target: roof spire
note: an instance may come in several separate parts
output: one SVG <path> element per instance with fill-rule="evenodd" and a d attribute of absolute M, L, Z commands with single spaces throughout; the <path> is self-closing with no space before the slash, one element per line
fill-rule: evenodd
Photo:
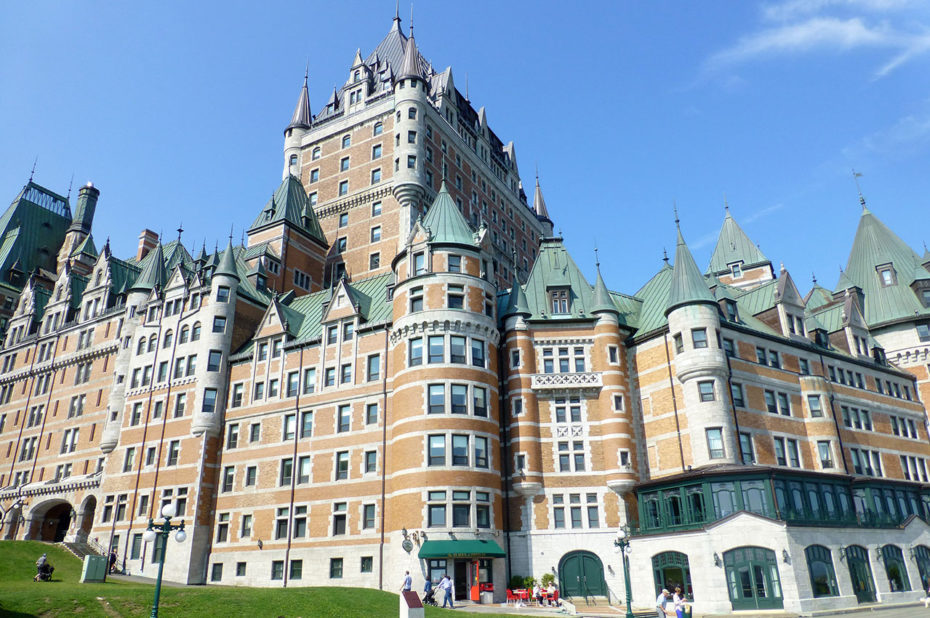
<path fill-rule="evenodd" d="M 678 230 L 679 234 L 679 239 L 681 239 L 680 228 L 680 222 L 679 215 L 677 207 L 677 201 L 673 200 L 674 221 Z"/>
<path fill-rule="evenodd" d="M 538 218 L 549 220 L 549 217 L 547 209 L 540 186 L 538 172 L 538 165 L 537 163 L 536 176 L 536 181 L 533 206 Z"/>
<path fill-rule="evenodd" d="M 403 61 L 398 79 L 417 78 L 422 80 L 422 75 L 420 70 L 419 53 L 416 46 L 413 31 L 413 26 L 411 22 L 410 35 L 405 45 Z M 411 6 L 411 17 L 412 15 L 412 4 Z"/>
<path fill-rule="evenodd" d="M 410 37 L 411 39 L 414 35 L 414 29 L 413 8 L 413 2 L 411 2 L 410 7 Z"/>
<path fill-rule="evenodd" d="M 179 226 L 176 231 L 178 232 L 178 243 L 181 244 L 181 236 L 184 230 L 183 229 L 183 223 L 179 223 Z"/>
<path fill-rule="evenodd" d="M 69 202 L 73 184 L 74 173 L 72 173 L 71 179 L 69 182 L 69 186 L 67 196 L 67 202 L 68 200 Z M 925 244 L 925 248 L 926 250 L 926 246 Z"/>
<path fill-rule="evenodd" d="M 293 128 L 308 129 L 311 127 L 312 118 L 310 109 L 308 85 L 309 69 L 309 59 L 305 69 L 305 78 L 299 96 L 297 104 L 293 113 L 291 121 L 284 131 L 286 132 Z"/>
<path fill-rule="evenodd" d="M 867 209 L 866 202 L 862 193 L 861 188 L 859 184 L 858 178 L 863 176 L 863 174 L 855 171 L 853 167 L 852 172 L 853 178 L 856 185 L 858 195 L 860 204 L 863 209 Z"/>
<path fill-rule="evenodd" d="M 31 172 L 29 178 L 29 182 L 32 182 L 36 168 L 38 155 L 36 155 L 34 161 Z"/>
<path fill-rule="evenodd" d="M 602 277 L 600 270 L 600 265 L 597 248 L 595 245 L 596 273 L 596 280 L 593 292 L 593 302 L 590 313 L 595 314 L 601 312 L 611 312 L 618 314 L 619 312 L 611 299 L 610 294 Z"/>
<path fill-rule="evenodd" d="M 467 71 L 465 75 L 466 87 L 465 98 L 467 102 L 470 102 L 469 91 L 469 83 L 468 74 Z"/>
<path fill-rule="evenodd" d="M 666 316 L 675 309 L 685 305 L 705 303 L 710 305 L 715 302 L 704 278 L 701 274 L 688 247 L 685 242 L 682 235 L 676 205 L 675 209 L 677 230 L 678 234 L 675 260 L 665 313 Z"/>
<path fill-rule="evenodd" d="M 669 259 L 666 248 L 663 247 L 663 260 L 667 266 L 669 263 Z"/>
<path fill-rule="evenodd" d="M 817 286 L 817 280 L 816 275 L 813 271 L 812 274 L 812 281 L 813 285 Z"/>
<path fill-rule="evenodd" d="M 724 192 L 723 197 L 724 197 L 724 201 L 725 209 L 726 213 L 729 214 L 729 207 L 726 192 Z"/>

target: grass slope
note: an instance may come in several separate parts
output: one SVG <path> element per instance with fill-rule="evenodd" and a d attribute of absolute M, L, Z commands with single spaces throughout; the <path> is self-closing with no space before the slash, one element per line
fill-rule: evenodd
<path fill-rule="evenodd" d="M 153 585 L 109 581 L 103 584 L 80 584 L 81 562 L 58 546 L 32 541 L 0 541 L 0 617 L 31 617 L 54 618 L 68 616 L 144 617 L 150 614 L 154 590 Z M 189 617 L 227 615 L 257 617 L 305 617 L 336 618 L 396 616 L 398 612 L 397 594 L 367 589 L 327 587 L 313 588 L 258 588 L 197 586 L 184 588 L 162 587 L 159 613 L 166 617 L 178 616 Z M 32 581 L 35 571 L 35 561 L 44 552 L 55 569 L 52 582 L 36 583 Z M 440 618 L 451 615 L 453 611 L 426 607 L 427 618 Z M 480 615 L 493 618 L 492 613 Z"/>

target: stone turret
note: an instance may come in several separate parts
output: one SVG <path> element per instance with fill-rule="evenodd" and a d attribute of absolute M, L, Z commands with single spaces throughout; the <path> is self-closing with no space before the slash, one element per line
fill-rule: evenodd
<path fill-rule="evenodd" d="M 412 33 L 407 40 L 402 67 L 394 86 L 395 114 L 395 131 L 399 138 L 399 145 L 395 151 L 393 195 L 401 206 L 400 238 L 403 240 L 422 211 L 421 202 L 425 194 L 425 161 L 422 144 L 425 138 L 427 109 L 430 104 L 428 98 L 428 86 L 420 66 L 420 56 Z"/>
<path fill-rule="evenodd" d="M 97 202 L 100 192 L 91 181 L 80 189 L 76 208 L 72 218 L 72 222 L 68 229 L 57 257 L 58 271 L 61 272 L 63 266 L 68 260 L 72 254 L 84 244 L 90 234 Z"/>
<path fill-rule="evenodd" d="M 734 464 L 740 461 L 737 437 L 729 404 L 727 359 L 723 350 L 719 347 L 717 334 L 720 328 L 719 309 L 684 240 L 679 227 L 676 253 L 666 310 L 674 355 L 674 367 L 677 379 L 681 382 L 690 437 L 693 466 L 727 463 Z"/>
<path fill-rule="evenodd" d="M 286 179 L 290 175 L 300 177 L 300 151 L 302 139 L 311 128 L 312 118 L 310 107 L 308 85 L 308 71 L 307 71 L 291 121 L 284 131 L 285 140 L 284 149 L 284 167 L 281 179 Z"/>

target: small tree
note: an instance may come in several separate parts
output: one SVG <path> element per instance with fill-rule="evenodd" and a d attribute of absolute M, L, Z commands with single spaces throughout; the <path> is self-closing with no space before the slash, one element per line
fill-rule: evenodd
<path fill-rule="evenodd" d="M 540 580 L 542 588 L 546 588 L 555 581 L 555 577 L 552 573 L 548 573 L 543 574 Z"/>
<path fill-rule="evenodd" d="M 536 583 L 536 579 L 531 576 L 527 576 L 523 578 L 523 588 L 532 589 Z"/>
<path fill-rule="evenodd" d="M 519 589 L 523 587 L 524 579 L 526 579 L 522 576 L 517 575 L 513 575 L 510 580 L 509 587 L 511 590 L 515 589 Z"/>

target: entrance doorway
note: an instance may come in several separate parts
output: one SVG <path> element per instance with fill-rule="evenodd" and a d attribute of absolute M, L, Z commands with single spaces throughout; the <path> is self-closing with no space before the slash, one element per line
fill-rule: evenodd
<path fill-rule="evenodd" d="M 724 564 L 731 602 L 733 610 L 756 609 L 783 609 L 783 600 L 775 553 L 771 550 L 759 547 L 740 547 L 724 553 Z"/>
<path fill-rule="evenodd" d="M 855 545 L 851 545 L 845 548 L 846 559 L 848 566 L 854 590 L 858 603 L 872 603 L 876 601 L 875 587 L 871 569 L 869 562 L 867 550 L 861 546 Z"/>
<path fill-rule="evenodd" d="M 924 545 L 919 545 L 914 548 L 914 557 L 917 563 L 922 585 L 921 590 L 927 590 L 930 585 L 930 548 Z"/>
<path fill-rule="evenodd" d="M 48 509 L 41 521 L 40 525 L 41 527 L 38 536 L 38 540 L 49 542 L 60 542 L 64 540 L 71 523 L 72 508 L 70 504 L 66 503 L 60 503 Z"/>
<path fill-rule="evenodd" d="M 466 600 L 469 595 L 470 586 L 469 585 L 470 580 L 471 560 L 454 560 L 454 567 L 453 579 L 454 591 L 454 599 L 457 601 Z"/>
<path fill-rule="evenodd" d="M 688 599 L 694 599 L 688 558 L 686 554 L 674 551 L 669 551 L 655 555 L 652 560 L 656 596 L 664 587 L 673 592 L 676 586 L 681 586 Z"/>
<path fill-rule="evenodd" d="M 585 551 L 577 551 L 566 554 L 560 561 L 558 571 L 559 571 L 560 595 L 568 597 L 606 596 L 606 586 L 603 567 L 600 558 L 591 552 Z"/>

